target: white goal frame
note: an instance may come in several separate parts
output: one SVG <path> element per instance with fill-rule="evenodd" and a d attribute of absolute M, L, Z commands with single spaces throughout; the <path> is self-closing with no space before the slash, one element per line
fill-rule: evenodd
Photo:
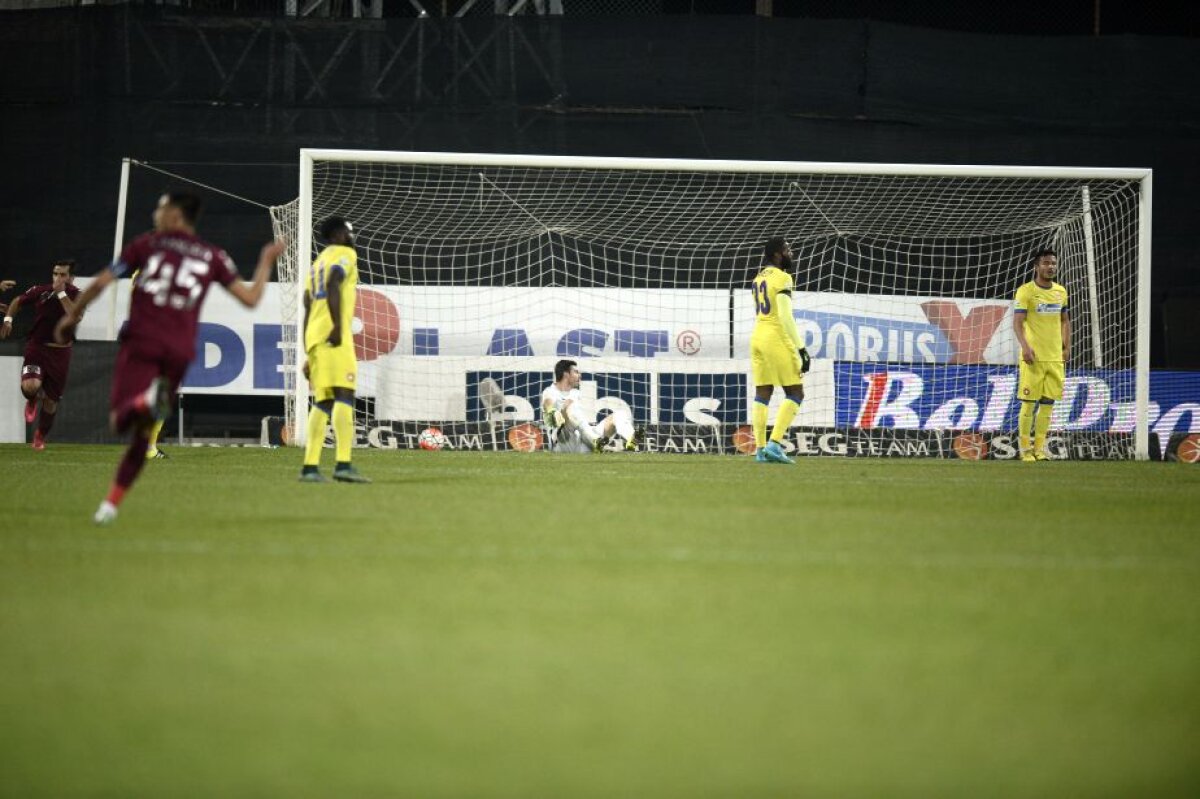
<path fill-rule="evenodd" d="M 1145 460 L 1149 457 L 1150 286 L 1151 262 L 1152 169 L 1145 168 L 1114 168 L 966 165 L 877 164 L 869 163 L 714 160 L 562 156 L 358 150 L 301 148 L 296 249 L 297 275 L 295 301 L 297 325 L 303 317 L 304 274 L 313 258 L 312 195 L 313 162 L 330 161 L 525 168 L 684 171 L 762 173 L 800 172 L 839 175 L 932 177 L 1121 180 L 1139 183 L 1136 298 L 1135 409 L 1135 457 Z M 298 412 L 292 414 L 291 441 L 302 445 L 307 432 L 302 409 L 307 407 L 308 385 L 300 371 L 305 356 L 301 343 L 295 347 L 295 389 L 292 399 Z M 1081 201 L 1084 207 L 1085 233 L 1089 242 L 1088 265 L 1089 299 L 1076 307 L 1095 309 L 1095 270 L 1091 257 L 1088 197 L 1084 187 Z M 302 332 L 297 330 L 297 341 L 302 341 Z"/>

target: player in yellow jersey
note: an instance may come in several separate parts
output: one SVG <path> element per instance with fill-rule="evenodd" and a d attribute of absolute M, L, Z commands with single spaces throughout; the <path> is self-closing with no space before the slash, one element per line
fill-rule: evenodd
<path fill-rule="evenodd" d="M 1065 371 L 1064 363 L 1068 359 L 1071 327 L 1067 307 L 1067 290 L 1054 280 L 1058 269 L 1057 255 L 1053 250 L 1042 249 L 1031 258 L 1035 279 L 1018 287 L 1014 301 L 1013 329 L 1020 348 L 1018 398 L 1021 404 L 1018 422 L 1019 445 L 1023 462 L 1046 460 L 1045 442 L 1055 401 L 1062 399 Z"/>
<path fill-rule="evenodd" d="M 327 244 L 313 264 L 306 280 L 304 342 L 306 354 L 304 371 L 311 384 L 314 401 L 308 417 L 306 450 L 300 480 L 304 482 L 327 482 L 318 470 L 327 426 L 332 421 L 336 443 L 336 460 L 333 476 L 335 480 L 353 483 L 370 483 L 350 464 L 354 434 L 354 412 L 357 369 L 351 326 L 355 308 L 357 277 L 357 263 L 352 224 L 339 217 L 330 217 L 321 224 L 319 234 Z"/>
<path fill-rule="evenodd" d="M 793 261 L 790 246 L 783 237 L 768 240 L 764 249 L 764 263 L 752 282 L 752 287 L 756 309 L 756 320 L 750 343 L 752 376 L 755 384 L 755 398 L 752 409 L 752 423 L 756 446 L 756 462 L 794 463 L 783 451 L 782 441 L 803 400 L 803 374 L 809 370 L 810 358 L 795 323 L 791 302 Z M 776 385 L 782 387 L 786 396 L 778 412 L 769 442 L 767 436 L 768 407 Z"/>

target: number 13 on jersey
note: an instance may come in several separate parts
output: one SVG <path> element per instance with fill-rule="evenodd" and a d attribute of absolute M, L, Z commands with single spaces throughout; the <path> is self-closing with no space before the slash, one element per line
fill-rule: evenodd
<path fill-rule="evenodd" d="M 767 282 L 766 279 L 752 283 L 752 288 L 754 295 L 757 313 L 764 316 L 771 314 L 771 305 Z"/>

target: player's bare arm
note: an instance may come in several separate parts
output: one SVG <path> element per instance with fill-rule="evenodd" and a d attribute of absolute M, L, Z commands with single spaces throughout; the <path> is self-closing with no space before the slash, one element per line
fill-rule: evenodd
<path fill-rule="evenodd" d="M 2 325 L 0 325 L 0 340 L 8 338 L 11 335 L 13 318 L 19 311 L 21 304 L 21 299 L 17 296 L 8 307 Z"/>
<path fill-rule="evenodd" d="M 257 306 L 261 299 L 265 290 L 265 285 L 278 257 L 286 249 L 287 243 L 282 240 L 277 240 L 264 246 L 260 252 L 260 256 L 250 285 L 248 286 L 240 281 L 235 281 L 227 286 L 228 292 L 247 308 L 253 308 Z"/>
<path fill-rule="evenodd" d="M 1013 313 L 1013 328 L 1014 334 L 1018 342 L 1024 362 L 1030 364 L 1034 362 L 1035 354 L 1032 348 L 1026 340 L 1024 329 L 1024 323 L 1026 315 L 1024 312 L 1018 311 Z"/>
<path fill-rule="evenodd" d="M 57 295 L 58 298 L 66 314 L 70 315 L 74 312 L 75 304 L 66 293 L 65 290 L 60 290 Z M 82 320 L 82 310 L 77 317 Z"/>
<path fill-rule="evenodd" d="M 339 269 L 334 269 L 327 280 L 327 302 L 332 324 L 332 328 L 328 338 L 329 344 L 334 347 L 340 346 L 342 334 L 341 327 L 341 293 L 340 288 L 344 278 L 343 272 Z"/>
<path fill-rule="evenodd" d="M 87 307 L 117 278 L 111 269 L 105 269 L 98 273 L 78 297 L 69 311 L 63 315 L 56 326 L 54 335 L 56 343 L 66 343 L 67 335 L 78 323 Z"/>

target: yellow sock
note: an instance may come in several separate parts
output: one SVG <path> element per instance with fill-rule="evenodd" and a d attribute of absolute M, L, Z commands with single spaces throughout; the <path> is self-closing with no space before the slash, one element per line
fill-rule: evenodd
<path fill-rule="evenodd" d="M 328 414 L 320 407 L 314 404 L 310 411 L 307 426 L 307 440 L 304 461 L 304 466 L 318 466 L 325 439 L 325 433 L 328 422 Z"/>
<path fill-rule="evenodd" d="M 147 452 L 152 455 L 157 451 L 157 442 L 166 420 L 160 420 L 155 422 L 151 429 L 148 443 Z"/>
<path fill-rule="evenodd" d="M 1018 423 L 1018 430 L 1019 448 L 1022 453 L 1030 451 L 1034 428 L 1034 414 L 1037 403 L 1030 401 L 1021 401 Z"/>
<path fill-rule="evenodd" d="M 353 408 L 350 404 L 335 400 L 332 415 L 332 422 L 336 439 L 336 459 L 338 463 L 348 463 L 351 458 L 351 453 L 354 437 L 354 427 Z"/>
<path fill-rule="evenodd" d="M 764 403 L 760 402 L 757 399 L 752 402 L 752 424 L 756 447 L 760 449 L 766 445 L 767 441 L 767 429 L 768 405 Z"/>
<path fill-rule="evenodd" d="M 795 416 L 799 409 L 799 404 L 790 397 L 786 397 L 783 402 L 778 412 L 771 436 L 771 441 L 782 442 Z"/>
<path fill-rule="evenodd" d="M 1053 405 L 1042 403 L 1039 407 L 1035 422 L 1034 443 L 1033 445 L 1035 453 L 1044 452 L 1047 433 L 1050 423 L 1053 409 Z"/>

